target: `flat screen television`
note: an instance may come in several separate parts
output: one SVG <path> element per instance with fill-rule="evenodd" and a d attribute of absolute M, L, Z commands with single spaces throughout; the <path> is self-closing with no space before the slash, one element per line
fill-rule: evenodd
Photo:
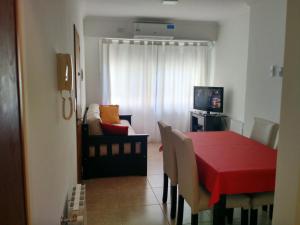
<path fill-rule="evenodd" d="M 195 86 L 194 89 L 194 109 L 205 111 L 208 113 L 213 112 L 223 113 L 223 100 L 224 88 L 222 87 L 215 87 L 199 86 Z"/>

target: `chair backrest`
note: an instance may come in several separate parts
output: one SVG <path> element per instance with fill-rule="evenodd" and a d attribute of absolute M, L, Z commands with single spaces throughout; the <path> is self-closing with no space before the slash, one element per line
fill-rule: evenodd
<path fill-rule="evenodd" d="M 178 180 L 179 192 L 184 198 L 191 207 L 193 212 L 198 206 L 201 195 L 199 184 L 199 180 L 197 167 L 195 155 L 194 153 L 192 140 L 186 136 L 181 132 L 177 130 L 172 130 L 172 140 L 174 144 L 176 153 L 177 164 L 178 172 Z"/>
<path fill-rule="evenodd" d="M 273 148 L 274 146 L 275 141 L 276 137 L 276 134 L 278 130 L 279 126 L 278 124 L 271 121 L 266 120 L 261 118 L 254 118 L 254 123 L 250 137 L 250 138 L 259 142 L 263 144 Z"/>
<path fill-rule="evenodd" d="M 276 133 L 275 139 L 273 147 L 275 150 L 278 150 L 279 140 L 279 128 Z"/>
<path fill-rule="evenodd" d="M 168 125 L 161 121 L 159 121 L 158 124 L 161 136 L 161 139 L 163 147 L 163 167 L 164 173 L 166 173 L 170 179 L 172 185 L 177 185 L 178 181 L 177 176 L 177 166 L 175 150 L 172 143 L 171 136 L 171 132 L 172 128 Z"/>
<path fill-rule="evenodd" d="M 244 127 L 244 123 L 242 121 L 236 120 L 231 118 L 230 121 L 230 123 L 229 130 L 239 134 L 243 135 Z"/>

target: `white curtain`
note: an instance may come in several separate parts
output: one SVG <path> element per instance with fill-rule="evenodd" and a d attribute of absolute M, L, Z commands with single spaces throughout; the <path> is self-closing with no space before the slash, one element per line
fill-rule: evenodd
<path fill-rule="evenodd" d="M 209 79 L 209 47 L 205 46 L 181 45 L 160 45 L 133 43 L 104 43 L 101 45 L 102 59 L 102 77 L 103 103 L 119 104 L 121 113 L 126 114 L 128 113 L 133 115 L 133 127 L 139 133 L 148 133 L 150 136 L 150 140 L 159 140 L 159 134 L 157 125 L 157 121 L 161 120 L 180 130 L 185 131 L 189 130 L 189 112 L 193 106 L 193 86 L 206 85 Z"/>

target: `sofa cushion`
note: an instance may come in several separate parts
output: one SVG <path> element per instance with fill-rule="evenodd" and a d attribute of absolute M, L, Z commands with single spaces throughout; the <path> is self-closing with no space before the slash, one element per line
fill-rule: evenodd
<path fill-rule="evenodd" d="M 130 124 L 127 120 L 120 120 L 120 123 L 118 124 L 114 124 L 112 125 L 121 126 L 127 126 L 128 128 L 128 135 L 135 135 L 136 134 L 134 130 Z"/>
<path fill-rule="evenodd" d="M 100 115 L 103 123 L 110 124 L 118 124 L 120 123 L 119 114 L 119 106 L 117 105 L 101 105 L 100 108 Z"/>
<path fill-rule="evenodd" d="M 128 135 L 128 126 L 124 126 L 114 125 L 105 123 L 101 122 L 103 123 L 100 123 L 104 134 L 107 135 Z"/>
<path fill-rule="evenodd" d="M 103 133 L 100 124 L 101 120 L 99 108 L 99 105 L 95 104 L 91 104 L 88 109 L 86 117 L 87 117 L 87 122 L 89 126 L 89 134 L 92 135 L 102 135 Z"/>
<path fill-rule="evenodd" d="M 90 104 L 88 109 L 88 113 L 91 112 L 99 113 L 100 116 L 100 113 L 99 104 Z"/>

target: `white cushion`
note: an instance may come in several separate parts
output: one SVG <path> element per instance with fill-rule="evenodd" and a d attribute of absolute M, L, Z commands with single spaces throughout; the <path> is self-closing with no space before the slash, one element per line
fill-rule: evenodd
<path fill-rule="evenodd" d="M 136 134 L 134 130 L 130 124 L 127 120 L 120 120 L 120 124 L 114 124 L 112 125 L 123 126 L 128 126 L 128 135 L 135 135 Z"/>
<path fill-rule="evenodd" d="M 100 115 L 100 111 L 99 106 L 98 104 L 90 104 L 88 109 L 88 113 L 91 112 L 98 112 Z"/>
<path fill-rule="evenodd" d="M 103 133 L 100 124 L 101 120 L 100 115 L 99 105 L 95 104 L 91 104 L 88 109 L 87 114 L 87 122 L 89 126 L 89 134 L 92 135 L 102 135 Z"/>

